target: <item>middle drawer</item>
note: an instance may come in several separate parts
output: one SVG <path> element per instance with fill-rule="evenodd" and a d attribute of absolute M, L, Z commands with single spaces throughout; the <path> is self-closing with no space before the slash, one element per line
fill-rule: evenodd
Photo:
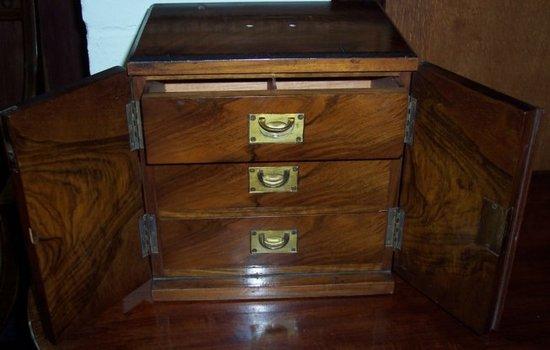
<path fill-rule="evenodd" d="M 289 163 L 278 163 L 183 165 L 149 167 L 150 180 L 154 188 L 158 215 L 162 218 L 184 219 L 202 217 L 229 217 L 235 215 L 250 215 L 289 214 L 307 211 L 326 211 L 364 209 L 381 210 L 386 209 L 393 204 L 395 184 L 390 184 L 391 180 L 397 178 L 400 160 L 374 160 L 370 161 L 301 162 Z"/>

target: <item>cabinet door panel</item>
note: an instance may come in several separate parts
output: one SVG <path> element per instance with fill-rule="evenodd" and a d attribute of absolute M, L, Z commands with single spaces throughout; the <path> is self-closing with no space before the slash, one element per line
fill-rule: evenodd
<path fill-rule="evenodd" d="M 118 68 L 101 73 L 68 90 L 52 96 L 42 97 L 18 110 L 5 119 L 11 145 L 6 148 L 15 163 L 12 169 L 17 186 L 24 232 L 28 233 L 27 242 L 32 268 L 37 302 L 46 331 L 51 341 L 56 341 L 68 328 L 76 327 L 111 304 L 119 300 L 148 280 L 150 275 L 147 259 L 142 258 L 138 231 L 138 219 L 142 213 L 141 191 L 138 156 L 129 149 L 125 105 L 129 99 L 129 83 L 124 69 Z"/>
<path fill-rule="evenodd" d="M 413 145 L 406 147 L 400 202 L 406 213 L 402 250 L 396 254 L 395 271 L 467 325 L 480 333 L 496 327 L 514 252 L 517 235 L 521 220 L 530 174 L 530 160 L 534 141 L 540 118 L 540 110 L 497 93 L 432 65 L 423 65 L 413 78 L 412 95 L 418 100 Z"/>

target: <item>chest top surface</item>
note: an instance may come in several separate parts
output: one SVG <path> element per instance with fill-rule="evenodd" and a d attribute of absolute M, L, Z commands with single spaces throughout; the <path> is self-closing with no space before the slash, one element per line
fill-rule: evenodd
<path fill-rule="evenodd" d="M 307 72 L 311 69 L 300 67 L 307 59 L 309 63 L 324 63 L 314 69 L 327 71 L 398 70 L 414 70 L 417 63 L 416 56 L 375 1 L 358 2 L 304 2 L 184 4 L 157 4 L 152 6 L 144 20 L 128 61 L 129 74 L 158 74 L 177 73 L 207 62 L 218 65 L 232 66 L 233 70 L 227 73 L 235 73 L 240 69 L 250 73 L 282 71 Z M 292 69 L 282 68 L 281 64 L 298 65 Z M 258 68 L 269 62 L 270 68 Z"/>

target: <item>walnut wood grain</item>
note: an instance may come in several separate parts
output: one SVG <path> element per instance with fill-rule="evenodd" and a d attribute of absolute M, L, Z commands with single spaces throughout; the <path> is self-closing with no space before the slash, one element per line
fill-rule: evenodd
<path fill-rule="evenodd" d="M 382 262 L 385 250 L 386 212 L 373 213 L 259 218 L 178 221 L 174 220 L 159 221 L 159 232 L 163 245 L 164 276 L 172 276 L 245 274 L 302 273 L 358 271 L 374 271 L 383 269 Z M 297 230 L 297 253 L 283 254 L 250 254 L 250 230 Z"/>
<path fill-rule="evenodd" d="M 391 165 L 399 160 L 383 160 L 379 161 L 302 162 L 290 163 L 262 163 L 261 166 L 279 166 L 290 165 L 299 167 L 298 184 L 298 192 L 249 194 L 249 166 L 258 164 L 222 164 L 153 166 L 153 173 L 159 218 L 187 218 L 223 215 L 228 214 L 243 216 L 250 215 L 259 216 L 271 213 L 294 211 L 301 209 L 314 210 L 327 208 L 333 211 L 339 208 L 357 208 L 375 210 L 387 209 L 392 197 L 389 191 Z"/>
<path fill-rule="evenodd" d="M 504 349 L 517 348 L 542 349 L 550 347 L 550 320 L 547 316 L 550 311 L 550 255 L 546 252 L 550 242 L 547 228 L 550 224 L 550 173 L 539 173 L 533 177 L 523 229 L 519 239 L 517 257 L 505 313 L 499 330 L 483 336 L 476 335 L 408 284 L 397 277 L 395 283 L 395 294 L 376 297 L 330 298 L 212 302 L 171 302 L 141 303 L 129 313 L 121 301 L 69 336 L 57 349 L 96 349 L 127 348 L 156 349 L 177 346 L 185 348 L 209 348 L 240 349 L 249 347 L 266 348 L 317 348 L 321 342 L 327 348 L 364 348 L 366 343 L 381 347 L 402 349 L 419 348 L 477 348 Z M 40 333 L 40 325 L 29 304 L 31 316 L 29 321 L 41 349 L 51 349 Z"/>
<path fill-rule="evenodd" d="M 511 208 L 512 212 L 505 243 L 516 241 L 518 223 L 523 213 L 524 190 L 528 184 L 530 155 L 539 120 L 538 112 L 534 108 L 494 92 L 433 66 L 426 65 L 413 77 L 412 92 L 419 102 L 414 134 L 414 144 L 406 149 L 401 204 L 406 212 L 403 247 L 395 259 L 396 270 L 410 282 L 467 325 L 480 333 L 492 327 L 499 285 L 503 278 L 503 264 L 513 253 L 513 245 L 502 244 L 495 251 L 480 243 L 478 237 L 481 231 L 483 200 L 487 199 L 505 208 Z"/>
<path fill-rule="evenodd" d="M 191 278 L 159 279 L 153 280 L 153 300 L 158 301 L 193 300 L 224 300 L 247 299 L 263 299 L 319 297 L 336 296 L 350 296 L 384 294 L 392 294 L 394 289 L 394 281 L 391 273 L 377 272 L 368 273 L 331 274 L 283 275 L 261 276 L 228 277 L 223 279 L 219 278 Z"/>
<path fill-rule="evenodd" d="M 12 114 L 6 121 L 18 165 L 12 169 L 19 186 L 19 201 L 23 225 L 34 274 L 34 286 L 46 331 L 51 340 L 58 340 L 66 329 L 75 328 L 142 284 L 150 277 L 148 261 L 141 257 L 137 221 L 142 212 L 140 177 L 137 156 L 129 150 L 127 125 L 125 119 L 125 105 L 129 98 L 129 82 L 123 69 L 112 69 L 85 81 L 80 85 L 48 98 L 42 98 Z"/>
<path fill-rule="evenodd" d="M 153 93 L 144 95 L 142 101 L 147 160 L 151 164 L 265 161 L 388 158 L 399 158 L 402 152 L 407 98 L 407 92 L 400 88 L 390 89 L 368 89 L 329 91 L 324 90 L 251 92 L 247 94 L 239 92 L 185 94 L 179 93 Z M 249 144 L 249 115 L 258 113 L 305 113 L 304 142 L 296 144 Z"/>
<path fill-rule="evenodd" d="M 416 69 L 417 58 L 395 28 L 375 2 L 349 3 L 314 3 L 298 2 L 281 4 L 250 3 L 230 4 L 186 4 L 154 5 L 146 16 L 129 57 L 128 67 L 130 74 L 146 75 L 235 73 L 239 74 L 246 73 L 344 71 L 352 72 L 365 71 L 400 71 Z"/>

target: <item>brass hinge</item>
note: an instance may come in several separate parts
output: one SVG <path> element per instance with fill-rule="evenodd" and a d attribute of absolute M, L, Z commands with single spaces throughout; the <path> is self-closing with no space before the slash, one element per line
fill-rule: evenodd
<path fill-rule="evenodd" d="M 128 127 L 129 137 L 130 150 L 133 151 L 145 148 L 144 147 L 141 116 L 140 107 L 139 101 L 130 101 L 126 106 L 126 114 Z"/>
<path fill-rule="evenodd" d="M 501 256 L 503 249 L 503 243 L 509 228 L 509 222 L 514 208 L 504 207 L 489 199 L 483 198 L 479 224 L 478 232 L 475 238 L 475 243 L 486 248 L 490 253 L 496 256 Z"/>
<path fill-rule="evenodd" d="M 393 248 L 393 250 L 401 250 L 403 237 L 403 232 L 405 216 L 405 211 L 398 207 L 393 208 L 389 208 L 388 211 L 387 224 L 386 241 L 385 246 Z"/>
<path fill-rule="evenodd" d="M 158 253 L 158 242 L 157 227 L 156 218 L 154 214 L 144 214 L 139 221 L 139 231 L 141 240 L 142 254 L 143 257 Z"/>
<path fill-rule="evenodd" d="M 414 125 L 416 117 L 417 111 L 417 99 L 409 95 L 405 131 L 404 143 L 408 145 L 412 145 L 414 137 Z"/>

